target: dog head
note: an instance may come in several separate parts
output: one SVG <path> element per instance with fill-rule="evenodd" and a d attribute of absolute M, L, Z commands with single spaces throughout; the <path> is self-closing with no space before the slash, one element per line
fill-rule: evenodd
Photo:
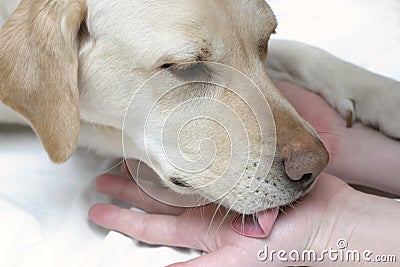
<path fill-rule="evenodd" d="M 123 130 L 123 121 L 132 127 L 124 129 L 126 156 L 137 158 L 152 166 L 170 188 L 181 193 L 194 192 L 242 213 L 247 214 L 290 203 L 306 193 L 327 164 L 328 158 L 327 152 L 310 125 L 303 120 L 273 85 L 266 72 L 265 65 L 269 38 L 277 26 L 273 13 L 264 0 L 225 0 L 156 1 L 64 0 L 52 1 L 23 0 L 0 32 L 0 72 L 2 76 L 0 87 L 0 99 L 29 120 L 52 160 L 58 163 L 65 162 L 76 148 L 81 120 Z M 201 111 L 206 111 L 208 115 L 201 115 Z"/>

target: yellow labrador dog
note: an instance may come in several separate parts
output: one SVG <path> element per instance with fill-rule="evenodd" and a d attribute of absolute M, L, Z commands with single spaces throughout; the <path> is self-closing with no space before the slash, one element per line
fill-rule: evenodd
<path fill-rule="evenodd" d="M 241 214 L 254 214 L 267 209 L 272 209 L 270 217 L 276 217 L 276 207 L 289 204 L 308 192 L 329 161 L 328 153 L 311 126 L 303 120 L 273 85 L 270 78 L 286 80 L 303 86 L 321 95 L 349 121 L 358 120 L 378 128 L 392 137 L 400 138 L 400 124 L 397 119 L 400 109 L 400 95 L 398 82 L 371 73 L 342 61 L 320 50 L 298 43 L 286 41 L 268 41 L 278 25 L 273 13 L 265 0 L 180 0 L 176 1 L 88 0 L 23 0 L 0 30 L 0 100 L 7 106 L 0 106 L 0 123 L 27 123 L 12 111 L 22 115 L 34 129 L 51 159 L 57 163 L 66 162 L 79 144 L 107 155 L 138 159 L 153 167 L 168 188 L 175 192 L 186 194 L 195 193 L 205 199 L 217 202 Z"/>

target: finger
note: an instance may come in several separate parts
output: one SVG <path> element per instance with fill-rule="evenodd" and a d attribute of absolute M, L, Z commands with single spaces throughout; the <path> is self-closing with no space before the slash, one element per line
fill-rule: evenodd
<path fill-rule="evenodd" d="M 105 228 L 123 233 L 135 239 L 149 244 L 191 248 L 199 250 L 204 250 L 204 243 L 200 242 L 202 235 L 198 230 L 204 222 L 200 220 L 185 221 L 183 217 L 167 215 L 158 215 L 142 213 L 125 209 L 111 205 L 99 204 L 92 207 L 89 212 L 89 218 L 95 223 Z"/>
<path fill-rule="evenodd" d="M 124 177 L 116 175 L 107 174 L 99 177 L 97 180 L 96 184 L 98 191 L 102 192 L 127 203 L 144 210 L 150 213 L 155 213 L 173 215 L 179 215 L 183 213 L 184 209 L 178 207 L 174 207 L 160 202 L 151 197 L 142 190 L 140 188 L 134 181 Z"/>
<path fill-rule="evenodd" d="M 173 264 L 167 267 L 207 267 L 222 266 L 226 267 L 249 266 L 255 266 L 260 265 L 260 262 L 257 262 L 257 254 L 250 255 L 246 252 L 240 248 L 236 247 L 226 247 L 211 253 L 194 259 L 184 263 L 179 263 Z"/>

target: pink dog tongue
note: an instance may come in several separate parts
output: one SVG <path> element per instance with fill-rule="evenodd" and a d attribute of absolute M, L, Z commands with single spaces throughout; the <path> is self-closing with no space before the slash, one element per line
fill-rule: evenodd
<path fill-rule="evenodd" d="M 242 235 L 250 237 L 259 238 L 264 238 L 268 237 L 277 218 L 279 210 L 278 208 L 274 208 L 266 211 L 258 212 L 255 216 L 251 215 L 238 215 L 234 221 L 232 222 L 232 226 L 233 230 Z"/>

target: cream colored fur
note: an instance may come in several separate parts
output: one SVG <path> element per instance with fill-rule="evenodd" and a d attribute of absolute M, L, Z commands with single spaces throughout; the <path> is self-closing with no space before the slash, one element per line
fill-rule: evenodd
<path fill-rule="evenodd" d="M 321 171 L 328 159 L 327 153 L 312 127 L 299 116 L 273 85 L 265 69 L 268 39 L 276 27 L 276 20 L 269 6 L 262 0 L 249 1 L 243 0 L 136 1 L 126 0 L 66 0 L 50 1 L 24 0 L 0 32 L 0 72 L 3 76 L 0 86 L 0 99 L 6 104 L 30 121 L 53 162 L 67 161 L 77 144 L 80 127 L 79 144 L 107 155 L 139 159 L 153 167 L 168 187 L 177 192 L 187 193 L 187 189 L 169 183 L 176 176 L 181 182 L 195 188 L 197 194 L 240 212 L 247 214 L 290 203 L 307 192 L 313 184 L 300 181 L 299 165 L 303 170 L 306 162 L 317 161 L 315 168 Z M 252 111 L 240 97 L 215 85 L 200 86 L 186 85 L 186 91 L 169 92 L 157 108 L 157 116 L 149 117 L 150 124 L 159 127 L 178 102 L 193 99 L 193 95 L 205 96 L 225 104 L 241 117 L 248 134 L 245 141 L 233 144 L 241 151 L 248 152 L 248 161 L 238 182 L 221 179 L 232 155 L 232 143 L 225 131 L 214 121 L 205 119 L 182 129 L 178 147 L 173 141 L 173 136 L 162 145 L 192 161 L 200 157 L 199 142 L 210 138 L 214 143 L 215 159 L 211 165 L 201 172 L 193 173 L 176 168 L 162 152 L 157 134 L 143 134 L 145 111 L 159 100 L 155 96 L 165 85 L 180 79 L 180 70 L 164 71 L 159 74 L 163 82 L 145 91 L 138 90 L 141 84 L 160 71 L 160 67 L 167 64 L 181 64 L 196 61 L 218 62 L 237 69 L 253 81 L 260 89 L 262 97 L 243 91 L 249 98 L 268 101 L 275 120 L 274 124 L 259 124 Z M 273 41 L 270 48 L 270 73 L 275 78 L 281 78 L 307 87 L 321 94 L 342 113 L 353 111 L 356 118 L 379 127 L 386 133 L 396 137 L 400 136 L 399 126 L 388 122 L 387 114 L 394 105 L 388 105 L 384 115 L 368 111 L 368 107 L 373 101 L 362 92 L 373 90 L 374 85 L 385 84 L 393 102 L 399 100 L 399 95 L 392 90 L 399 83 L 382 78 L 338 60 L 323 52 L 297 43 Z M 132 97 L 137 92 L 141 101 L 130 114 L 129 118 L 138 130 L 123 134 L 123 122 Z M 277 145 L 270 172 L 268 164 L 260 164 L 265 160 L 259 153 L 260 144 Z M 291 157 L 290 143 L 305 144 L 298 161 L 282 164 L 283 160 Z M 0 106 L 0 122 L 21 122 L 20 118 Z M 181 119 L 201 109 L 211 109 L 200 102 L 183 111 Z M 270 144 L 270 137 L 262 135 L 263 131 L 277 133 L 277 144 Z M 343 80 L 341 74 L 344 67 L 356 76 L 350 80 Z M 332 74 L 319 80 L 313 78 L 322 69 Z M 321 55 L 328 64 L 318 63 Z M 127 149 L 123 153 L 122 135 Z M 232 165 L 243 164 L 232 159 Z M 250 188 L 252 183 L 256 184 L 254 191 Z M 217 109 L 215 113 L 225 114 Z"/>

